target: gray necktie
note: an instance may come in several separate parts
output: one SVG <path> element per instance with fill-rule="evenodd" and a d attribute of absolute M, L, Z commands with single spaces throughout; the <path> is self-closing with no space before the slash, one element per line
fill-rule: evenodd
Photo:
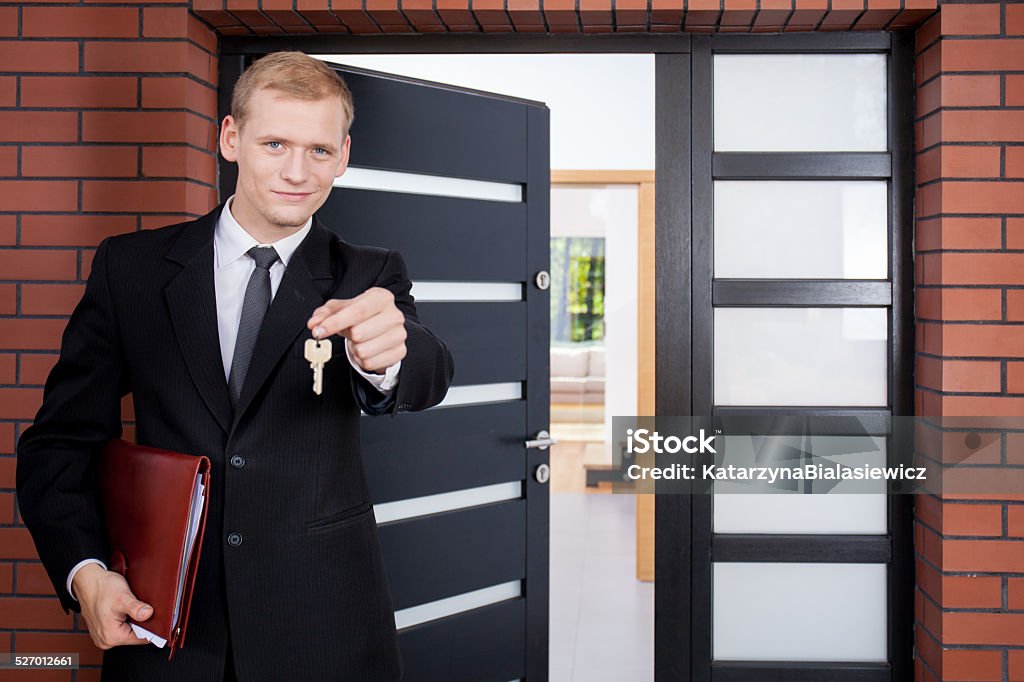
<path fill-rule="evenodd" d="M 270 267 L 280 258 L 273 247 L 253 247 L 246 253 L 256 262 L 256 266 L 248 281 L 230 371 L 228 384 L 233 408 L 238 402 L 260 328 L 271 301 Z"/>

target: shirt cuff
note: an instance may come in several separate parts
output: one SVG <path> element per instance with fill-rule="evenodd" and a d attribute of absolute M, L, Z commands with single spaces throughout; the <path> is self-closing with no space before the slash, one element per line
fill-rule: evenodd
<path fill-rule="evenodd" d="M 387 368 L 384 375 L 367 372 L 363 370 L 352 356 L 349 345 L 349 340 L 345 337 L 344 342 L 346 355 L 351 365 L 356 372 L 365 379 L 376 389 L 383 394 L 388 395 L 397 382 L 398 375 L 401 365 L 401 360 Z"/>
<path fill-rule="evenodd" d="M 72 589 L 72 583 L 75 576 L 80 569 L 84 566 L 91 563 L 95 563 L 101 566 L 104 570 L 108 570 L 105 563 L 97 559 L 89 558 L 81 561 L 72 568 L 67 579 L 67 591 L 75 601 L 79 601 Z"/>

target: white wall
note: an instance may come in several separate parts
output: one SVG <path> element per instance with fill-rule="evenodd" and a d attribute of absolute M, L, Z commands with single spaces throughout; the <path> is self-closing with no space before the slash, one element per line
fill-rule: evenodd
<path fill-rule="evenodd" d="M 432 54 L 342 55 L 313 55 L 332 62 L 545 102 L 551 111 L 551 167 L 555 169 L 654 170 L 654 55 L 556 54 Z"/>

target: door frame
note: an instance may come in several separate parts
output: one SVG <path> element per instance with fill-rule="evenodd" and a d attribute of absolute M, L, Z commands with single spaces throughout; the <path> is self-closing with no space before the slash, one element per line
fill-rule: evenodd
<path fill-rule="evenodd" d="M 692 269 L 691 69 L 690 54 L 693 34 L 677 34 L 511 35 L 443 34 L 381 36 L 225 36 L 221 39 L 218 98 L 221 111 L 230 107 L 230 87 L 240 74 L 245 56 L 290 49 L 322 54 L 457 53 L 594 53 L 653 54 L 655 58 L 655 267 L 656 271 L 654 408 L 657 415 L 691 415 L 693 406 Z M 692 496 L 662 495 L 655 498 L 656 547 L 655 556 L 655 678 L 657 682 L 691 682 L 691 654 Z M 843 51 L 844 46 L 896 36 L 913 46 L 913 31 L 899 31 L 760 34 L 730 34 L 725 38 L 744 42 L 751 50 Z M 911 378 L 914 328 L 912 305 L 913 270 L 901 274 L 901 321 L 910 344 L 908 364 L 901 360 L 902 371 Z M 913 79 L 900 90 L 900 115 L 912 114 Z M 904 599 L 913 599 L 914 571 L 912 561 L 900 582 L 910 587 Z M 912 537 L 913 509 L 901 515 L 905 535 Z M 233 189 L 235 178 L 222 172 L 220 180 L 221 191 Z M 913 661 L 913 634 L 910 630 L 905 657 Z M 912 250 L 912 234 L 900 235 L 908 253 Z M 900 414 L 913 414 L 913 402 L 901 404 Z M 913 170 L 913 148 L 908 144 L 909 170 Z M 908 607 L 912 624 L 912 600 Z"/>

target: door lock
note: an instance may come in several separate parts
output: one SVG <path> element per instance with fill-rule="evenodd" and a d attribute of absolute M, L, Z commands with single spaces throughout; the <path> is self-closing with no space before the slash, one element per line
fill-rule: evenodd
<path fill-rule="evenodd" d="M 543 271 L 538 272 L 535 278 L 535 283 L 538 289 L 543 290 L 547 290 L 549 287 L 551 278 L 549 272 L 545 270 L 541 270 Z"/>
<path fill-rule="evenodd" d="M 546 484 L 550 477 L 550 468 L 548 464 L 542 463 L 536 467 L 534 476 L 537 481 L 542 484 Z"/>
<path fill-rule="evenodd" d="M 545 450 L 552 445 L 556 444 L 558 440 L 550 436 L 549 432 L 545 430 L 542 430 L 537 433 L 535 438 L 524 442 L 525 448 L 537 448 L 541 450 Z"/>

